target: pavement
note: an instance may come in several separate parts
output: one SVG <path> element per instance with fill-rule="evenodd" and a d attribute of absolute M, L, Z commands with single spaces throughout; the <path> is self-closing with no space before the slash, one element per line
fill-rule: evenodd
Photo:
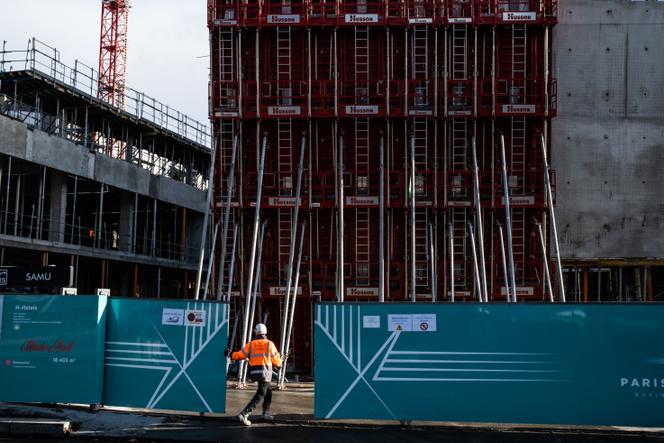
<path fill-rule="evenodd" d="M 46 441 L 122 441 L 141 442 L 172 441 L 267 442 L 274 443 L 275 439 L 286 441 L 329 443 L 379 442 L 383 443 L 444 441 L 451 443 L 495 443 L 632 442 L 664 442 L 664 429 L 655 428 L 544 426 L 481 423 L 413 422 L 407 425 L 394 421 L 356 420 L 316 420 L 313 416 L 313 383 L 289 383 L 287 391 L 274 391 L 272 411 L 276 420 L 266 423 L 255 419 L 251 428 L 240 425 L 235 416 L 254 394 L 254 387 L 250 385 L 247 389 L 235 389 L 233 384 L 228 383 L 227 414 L 204 414 L 103 407 L 92 409 L 88 406 L 65 405 L 0 404 L 0 443 L 26 438 L 33 442 Z"/>

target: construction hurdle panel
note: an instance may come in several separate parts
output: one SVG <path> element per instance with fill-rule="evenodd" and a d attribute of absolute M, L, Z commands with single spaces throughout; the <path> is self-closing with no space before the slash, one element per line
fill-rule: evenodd
<path fill-rule="evenodd" d="M 315 417 L 321 418 L 412 420 L 588 425 L 664 426 L 664 352 L 660 345 L 664 340 L 664 305 L 654 304 L 464 304 L 344 303 L 315 305 Z"/>
<path fill-rule="evenodd" d="M 26 295 L 0 295 L 0 402 L 31 402 L 100 404 L 102 393 L 102 380 L 107 297 L 103 296 L 48 296 Z"/>
<path fill-rule="evenodd" d="M 223 355 L 228 339 L 228 305 L 216 302 L 203 302 L 180 300 L 154 300 L 114 299 L 109 300 L 104 368 L 105 372 L 103 404 L 153 409 L 182 410 L 200 412 L 224 412 L 226 391 L 226 360 Z"/>

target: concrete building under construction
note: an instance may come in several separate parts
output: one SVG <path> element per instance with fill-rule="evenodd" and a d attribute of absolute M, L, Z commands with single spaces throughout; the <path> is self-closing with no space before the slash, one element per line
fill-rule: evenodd
<path fill-rule="evenodd" d="M 74 268 L 74 283 L 79 294 L 94 293 L 96 288 L 109 288 L 112 295 L 192 298 L 199 254 L 210 162 L 210 136 L 207 124 L 201 124 L 138 91 L 127 89 L 123 92 L 123 105 L 113 105 L 97 97 L 98 75 L 96 71 L 78 61 L 70 66 L 63 63 L 57 50 L 34 39 L 25 48 L 3 46 L 0 55 L 0 230 L 0 266 L 64 265 Z"/>

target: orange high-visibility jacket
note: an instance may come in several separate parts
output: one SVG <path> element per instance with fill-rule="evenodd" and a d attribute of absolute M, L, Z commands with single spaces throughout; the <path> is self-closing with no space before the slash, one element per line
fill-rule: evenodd
<path fill-rule="evenodd" d="M 273 342 L 267 339 L 255 339 L 248 343 L 240 350 L 232 353 L 232 360 L 240 360 L 249 359 L 249 375 L 253 381 L 271 381 L 272 375 L 272 367 L 280 367 L 282 362 L 276 347 Z"/>

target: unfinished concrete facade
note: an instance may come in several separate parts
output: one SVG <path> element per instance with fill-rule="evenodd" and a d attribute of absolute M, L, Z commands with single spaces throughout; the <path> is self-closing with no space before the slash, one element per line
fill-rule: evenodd
<path fill-rule="evenodd" d="M 661 266 L 664 261 L 664 175 L 661 168 L 664 163 L 664 48 L 661 43 L 664 32 L 664 3 L 649 1 L 618 1 L 564 0 L 559 5 L 559 23 L 554 38 L 554 74 L 558 79 L 558 117 L 552 124 L 552 143 L 557 149 L 552 163 L 557 172 L 557 208 L 562 257 L 568 268 L 568 293 L 571 300 L 661 300 L 664 292 L 664 277 Z"/>
<path fill-rule="evenodd" d="M 96 99 L 94 73 L 77 63 L 73 69 L 60 63 L 57 52 L 33 40 L 28 50 L 10 51 L 4 48 L 0 56 L 0 229 L 0 265 L 74 265 L 75 284 L 80 294 L 91 293 L 97 288 L 110 288 L 113 296 L 192 297 L 199 254 L 210 162 L 209 137 L 206 126 L 200 125 L 154 100 L 130 90 L 134 97 L 123 110 Z"/>

